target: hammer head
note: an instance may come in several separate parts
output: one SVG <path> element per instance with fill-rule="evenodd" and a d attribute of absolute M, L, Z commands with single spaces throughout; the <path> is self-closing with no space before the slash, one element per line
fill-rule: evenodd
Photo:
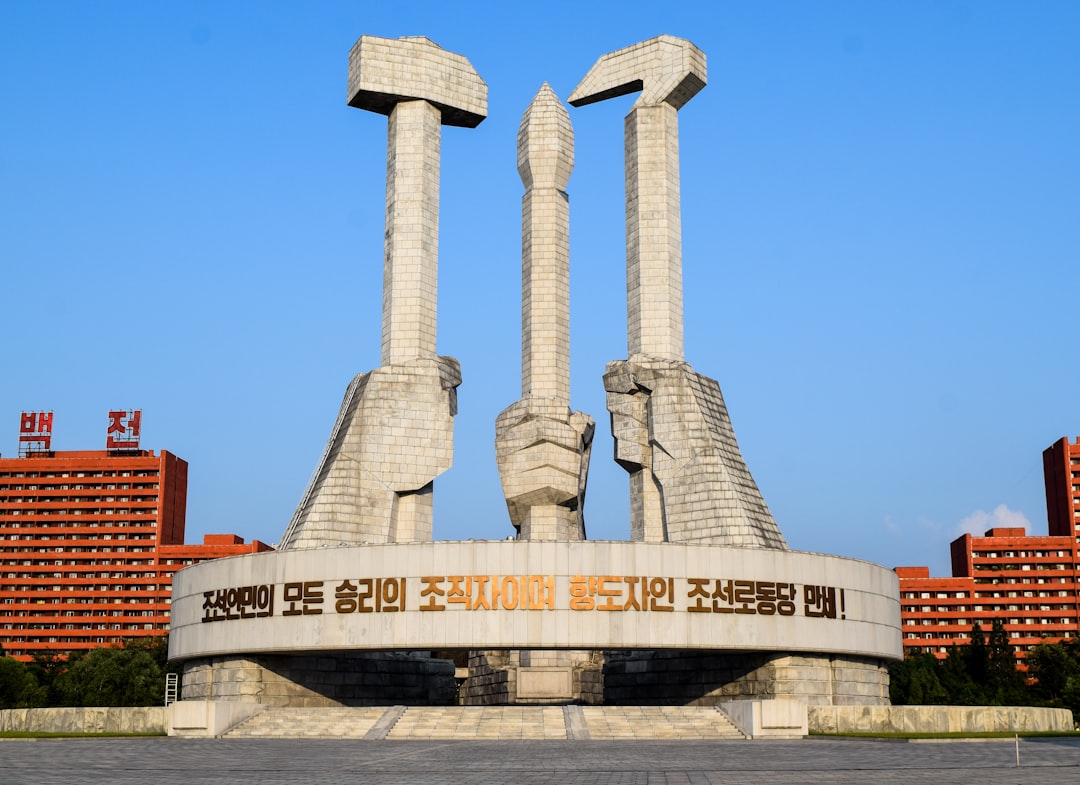
<path fill-rule="evenodd" d="M 422 99 L 439 108 L 443 125 L 475 127 L 485 119 L 487 110 L 487 86 L 466 58 L 443 49 L 426 37 L 408 37 L 393 39 L 362 35 L 351 51 L 349 58 L 347 101 L 350 106 L 389 115 L 397 103 Z"/>
<path fill-rule="evenodd" d="M 663 35 L 601 56 L 568 98 L 569 104 L 577 107 L 640 91 L 642 93 L 635 106 L 666 103 L 678 110 L 706 85 L 706 58 L 703 52 L 689 41 L 668 35 Z"/>

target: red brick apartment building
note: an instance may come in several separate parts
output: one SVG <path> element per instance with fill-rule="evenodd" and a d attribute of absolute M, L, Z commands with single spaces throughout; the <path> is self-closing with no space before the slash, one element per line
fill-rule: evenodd
<path fill-rule="evenodd" d="M 32 449 L 20 449 L 20 457 L 0 459 L 0 643 L 5 655 L 26 661 L 38 652 L 66 652 L 122 642 L 128 639 L 160 635 L 168 630 L 172 575 L 184 566 L 224 556 L 270 550 L 269 546 L 256 540 L 249 543 L 234 535 L 205 535 L 202 545 L 184 544 L 188 463 L 169 453 L 130 448 L 138 441 L 117 443 L 109 433 L 109 450 L 51 452 L 51 438 L 39 439 Z"/>
<path fill-rule="evenodd" d="M 1049 535 L 1041 536 L 1028 535 L 1024 528 L 993 528 L 980 537 L 967 534 L 951 542 L 952 577 L 931 577 L 927 567 L 896 567 L 900 582 L 903 643 L 906 651 L 929 651 L 943 658 L 950 646 L 968 644 L 972 625 L 977 621 L 987 634 L 994 620 L 1000 619 L 1020 657 L 1043 640 L 1053 641 L 1080 636 L 1080 551 L 1080 437 L 1073 443 L 1064 437 L 1043 452 Z"/>

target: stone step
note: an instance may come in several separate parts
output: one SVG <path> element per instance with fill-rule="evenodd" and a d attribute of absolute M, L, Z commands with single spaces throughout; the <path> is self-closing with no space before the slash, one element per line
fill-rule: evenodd
<path fill-rule="evenodd" d="M 269 707 L 240 724 L 225 734 L 231 738 L 257 738 L 266 737 L 289 738 L 364 738 L 391 707 L 358 708 L 339 707 L 319 708 L 289 708 Z"/>
<path fill-rule="evenodd" d="M 586 707 L 580 709 L 589 738 L 593 740 L 654 739 L 744 739 L 745 737 L 721 711 L 714 707 L 621 706 L 613 707 Z"/>
<path fill-rule="evenodd" d="M 525 739 L 529 740 L 742 739 L 746 737 L 715 707 L 593 706 L 482 706 L 414 707 L 267 708 L 234 728 L 225 735 L 230 738 L 334 738 L 410 740 Z"/>
<path fill-rule="evenodd" d="M 422 707 L 409 708 L 393 727 L 387 738 L 396 740 L 413 739 L 567 739 L 567 734 L 562 707 L 489 706 Z"/>

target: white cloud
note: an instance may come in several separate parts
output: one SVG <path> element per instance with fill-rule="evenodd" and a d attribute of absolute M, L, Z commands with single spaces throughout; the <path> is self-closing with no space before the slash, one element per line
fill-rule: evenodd
<path fill-rule="evenodd" d="M 997 527 L 1023 527 L 1031 534 L 1031 524 L 1022 512 L 1013 510 L 1004 504 L 1000 504 L 991 512 L 977 510 L 960 521 L 953 531 L 953 539 L 966 534 L 981 536 L 989 529 Z"/>

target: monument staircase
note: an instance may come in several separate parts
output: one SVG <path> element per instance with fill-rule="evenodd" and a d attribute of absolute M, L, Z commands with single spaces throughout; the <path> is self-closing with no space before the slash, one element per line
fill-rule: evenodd
<path fill-rule="evenodd" d="M 383 740 L 632 740 L 665 739 L 740 740 L 746 738 L 720 710 L 714 707 L 676 706 L 518 706 L 385 707 L 323 707 L 301 708 L 268 707 L 226 733 L 227 738 L 329 738 Z"/>
<path fill-rule="evenodd" d="M 395 707 L 324 707 L 290 708 L 268 707 L 233 728 L 225 735 L 231 738 L 343 738 L 362 739 L 372 732 L 378 722 Z"/>

